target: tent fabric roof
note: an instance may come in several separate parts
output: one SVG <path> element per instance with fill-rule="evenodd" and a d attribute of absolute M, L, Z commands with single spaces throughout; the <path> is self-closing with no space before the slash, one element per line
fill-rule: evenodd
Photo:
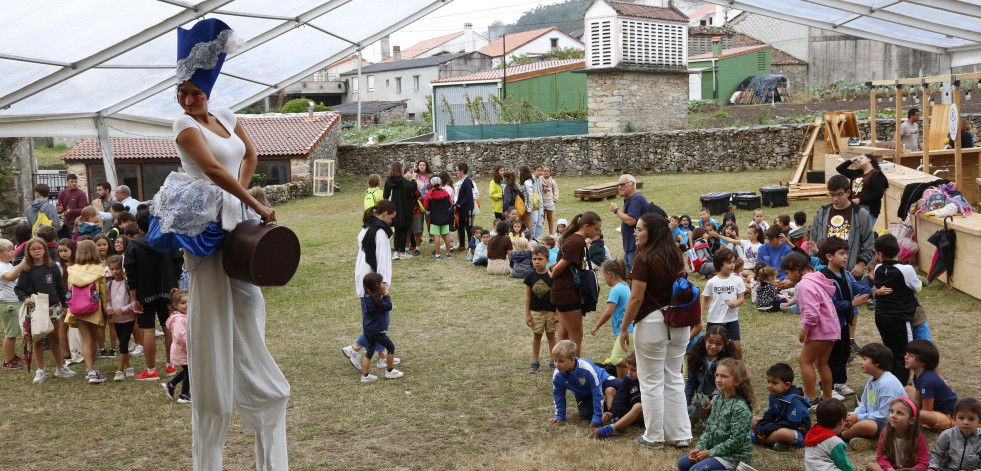
<path fill-rule="evenodd" d="M 770 45 L 763 44 L 759 45 L 743 46 L 725 49 L 723 49 L 721 55 L 717 57 L 719 59 L 724 59 L 759 51 L 768 49 L 772 49 Z M 689 61 L 696 61 L 717 58 L 711 53 L 695 55 L 688 58 Z"/>
<path fill-rule="evenodd" d="M 524 74 L 532 72 L 542 72 L 543 75 L 572 69 L 585 67 L 585 61 L 582 59 L 568 59 L 564 60 L 543 61 L 518 66 L 507 67 L 507 75 L 509 79 L 520 74 Z M 432 81 L 433 84 L 457 82 L 480 82 L 501 80 L 504 76 L 504 68 L 499 68 L 467 75 L 445 78 Z M 556 69 L 554 72 L 548 69 Z"/>
<path fill-rule="evenodd" d="M 181 111 L 175 100 L 176 27 L 188 28 L 202 18 L 218 18 L 231 26 L 249 42 L 246 49 L 226 59 L 209 105 L 239 110 L 294 83 L 448 4 L 452 0 L 398 0 L 378 9 L 377 0 L 281 0 L 273 3 L 260 0 L 137 0 L 122 2 L 111 0 L 51 0 L 41 9 L 29 2 L 13 2 L 4 7 L 4 27 L 0 32 L 0 135 L 4 135 L 4 124 L 38 120 L 70 119 L 83 121 L 76 126 L 90 126 L 100 117 L 112 118 L 117 124 L 109 133 L 128 136 L 120 122 L 136 122 L 145 127 L 166 128 Z"/>
<path fill-rule="evenodd" d="M 951 67 L 981 63 L 981 34 L 977 27 L 981 18 L 981 0 L 736 0 L 706 0 L 711 3 L 822 29 L 940 54 L 949 54 Z"/>
<path fill-rule="evenodd" d="M 238 120 L 254 145 L 258 156 L 262 157 L 295 155 L 299 156 L 311 153 L 332 127 L 339 123 L 340 117 L 339 113 L 318 114 L 310 119 L 306 114 L 290 115 L 278 117 L 238 115 Z M 115 159 L 131 159 L 178 158 L 174 138 L 133 138 L 111 137 L 111 143 Z M 97 138 L 90 138 L 78 145 L 62 156 L 63 160 L 69 161 L 80 160 L 102 160 L 102 155 Z"/>
<path fill-rule="evenodd" d="M 580 41 L 555 27 L 548 27 L 539 29 L 522 32 L 509 34 L 489 44 L 478 51 L 493 57 L 502 57 L 505 53 L 509 53 L 540 37 L 553 31 L 557 31 L 577 41 Z M 504 50 L 504 43 L 507 42 L 507 51 Z"/>
<path fill-rule="evenodd" d="M 446 54 L 415 59 L 411 59 L 389 62 L 382 62 L 361 68 L 362 74 L 409 69 L 423 67 L 428 67 L 437 66 L 444 63 L 472 53 L 464 53 Z M 352 70 L 340 74 L 341 77 L 346 76 L 357 75 L 357 70 Z"/>

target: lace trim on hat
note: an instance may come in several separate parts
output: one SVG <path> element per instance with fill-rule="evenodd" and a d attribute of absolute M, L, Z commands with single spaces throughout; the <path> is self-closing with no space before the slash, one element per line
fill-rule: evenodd
<path fill-rule="evenodd" d="M 245 41 L 239 36 L 234 34 L 234 30 L 228 29 L 223 31 L 212 41 L 198 43 L 193 47 L 188 56 L 177 61 L 177 69 L 176 74 L 178 84 L 185 83 L 198 69 L 211 70 L 216 66 L 220 55 L 224 53 L 231 54 L 241 50 L 245 45 Z"/>

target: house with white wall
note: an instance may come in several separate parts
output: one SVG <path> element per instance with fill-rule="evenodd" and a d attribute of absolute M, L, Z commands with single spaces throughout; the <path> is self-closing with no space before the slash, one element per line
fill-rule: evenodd
<path fill-rule="evenodd" d="M 526 54 L 530 56 L 544 56 L 556 49 L 574 48 L 580 50 L 585 50 L 585 44 L 572 36 L 554 27 L 540 29 L 518 33 L 508 34 L 489 44 L 478 51 L 493 58 L 494 67 L 498 66 L 506 55 L 509 60 L 511 56 L 520 56 Z"/>
<path fill-rule="evenodd" d="M 586 60 L 587 68 L 602 68 L 628 66 L 667 68 L 685 68 L 687 64 L 688 17 L 676 9 L 607 0 L 596 0 L 584 13 L 585 28 Z"/>
<path fill-rule="evenodd" d="M 430 57 L 442 54 L 465 52 L 474 52 L 486 46 L 489 42 L 487 38 L 474 31 L 472 23 L 465 23 L 463 30 L 449 34 L 421 41 L 408 47 L 399 47 L 402 59 L 406 59 Z M 393 57 L 391 60 L 398 60 Z"/>
<path fill-rule="evenodd" d="M 358 81 L 357 69 L 340 74 L 341 79 L 349 84 L 343 102 L 370 101 L 406 101 L 406 112 L 409 120 L 421 120 L 423 112 L 427 110 L 428 96 L 432 94 L 432 81 L 442 78 L 477 73 L 491 68 L 491 57 L 478 52 L 446 54 L 429 57 L 383 62 L 361 68 L 361 81 Z"/>

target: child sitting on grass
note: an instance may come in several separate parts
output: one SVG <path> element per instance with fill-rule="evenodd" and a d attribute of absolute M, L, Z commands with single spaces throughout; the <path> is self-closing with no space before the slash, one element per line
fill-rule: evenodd
<path fill-rule="evenodd" d="M 765 221 L 763 209 L 755 209 L 753 214 L 753 218 L 747 227 L 751 227 L 755 226 L 760 229 L 761 232 L 765 232 L 771 225 Z"/>
<path fill-rule="evenodd" d="M 629 340 L 627 352 L 622 348 L 619 341 L 619 336 L 626 308 L 630 295 L 630 289 L 626 282 L 627 274 L 624 259 L 608 260 L 602 266 L 602 275 L 605 282 L 611 289 L 608 296 L 607 307 L 589 333 L 593 335 L 609 320 L 612 326 L 614 343 L 608 361 L 617 369 L 617 377 L 623 378 L 626 373 L 626 366 L 623 362 L 627 354 L 633 351 L 634 340 L 633 335 L 634 324 L 628 325 Z"/>
<path fill-rule="evenodd" d="M 535 270 L 532 265 L 532 253 L 529 247 L 528 238 L 520 237 L 513 241 L 513 249 L 510 255 L 510 277 L 515 278 L 523 279 Z"/>
<path fill-rule="evenodd" d="M 978 428 L 981 417 L 981 402 L 972 398 L 966 398 L 958 401 L 954 407 L 957 427 L 946 430 L 940 434 L 930 454 L 928 469 L 932 471 L 953 471 L 981 469 L 981 428 Z"/>
<path fill-rule="evenodd" d="M 811 426 L 810 415 L 810 402 L 799 387 L 793 385 L 794 371 L 790 366 L 784 363 L 776 363 L 766 371 L 767 383 L 767 388 L 769 392 L 769 407 L 762 417 L 753 417 L 753 443 L 772 444 L 775 451 L 782 452 L 790 451 L 791 447 L 804 447 L 805 437 Z"/>
<path fill-rule="evenodd" d="M 855 471 L 846 454 L 847 446 L 838 435 L 843 430 L 847 412 L 845 405 L 840 400 L 834 399 L 821 402 L 816 409 L 816 425 L 812 426 L 805 438 L 805 447 L 804 462 L 806 471 Z"/>
<path fill-rule="evenodd" d="M 732 358 L 727 358 L 719 361 L 716 373 L 716 383 L 721 393 L 713 401 L 711 414 L 696 446 L 690 453 L 680 458 L 677 463 L 679 471 L 711 471 L 735 469 L 741 463 L 749 464 L 753 453 L 751 438 L 753 392 L 747 368 L 742 362 Z"/>
<path fill-rule="evenodd" d="M 790 225 L 791 220 L 789 215 L 783 214 L 777 216 L 774 220 L 774 227 L 778 227 L 780 231 L 784 236 L 788 236 L 790 230 L 792 229 Z"/>
<path fill-rule="evenodd" d="M 688 251 L 689 256 L 694 255 L 693 260 L 689 260 L 689 265 L 701 278 L 714 275 L 716 271 L 711 260 L 712 253 L 709 249 L 709 245 L 706 239 L 707 230 L 701 227 L 697 227 L 691 232 L 692 248 Z"/>
<path fill-rule="evenodd" d="M 688 249 L 688 234 L 690 229 L 686 230 L 680 226 L 681 216 L 673 215 L 669 217 L 669 226 L 674 236 L 676 242 L 681 250 L 684 251 Z"/>
<path fill-rule="evenodd" d="M 550 293 L 552 282 L 546 266 L 548 258 L 548 251 L 543 247 L 537 247 L 532 253 L 531 260 L 534 270 L 523 279 L 526 286 L 526 325 L 531 328 L 533 333 L 532 344 L 533 360 L 530 367 L 529 373 L 537 373 L 540 368 L 539 355 L 543 333 L 546 335 L 550 351 L 555 347 L 556 343 L 555 333 L 558 325 L 556 312 L 550 298 Z M 550 367 L 554 368 L 554 363 L 550 363 Z"/>
<path fill-rule="evenodd" d="M 758 261 L 764 263 L 776 269 L 778 274 L 778 280 L 782 281 L 786 278 L 786 274 L 782 270 L 781 263 L 784 257 L 794 250 L 782 240 L 780 228 L 775 225 L 765 231 L 767 243 L 762 245 L 758 252 Z M 778 288 L 782 288 L 782 283 L 776 283 Z"/>
<path fill-rule="evenodd" d="M 476 226 L 476 225 L 472 227 L 473 232 L 468 244 L 467 261 L 474 261 L 474 254 L 477 245 L 480 241 L 480 235 L 483 231 L 482 226 Z"/>
<path fill-rule="evenodd" d="M 781 304 L 787 302 L 786 298 L 780 297 L 774 284 L 777 280 L 778 273 L 776 269 L 767 265 L 762 262 L 758 262 L 755 268 L 755 280 L 758 282 L 755 293 L 757 310 L 764 312 L 779 312 Z"/>
<path fill-rule="evenodd" d="M 497 227 L 497 235 L 491 237 L 488 243 L 487 256 L 488 260 L 487 265 L 487 273 L 493 275 L 509 275 L 511 270 L 510 265 L 508 261 L 513 247 L 509 234 L 510 223 L 506 221 L 501 221 Z"/>
<path fill-rule="evenodd" d="M 932 342 L 922 339 L 910 341 L 906 348 L 905 365 L 913 374 L 913 385 L 904 387 L 908 397 L 918 404 L 920 423 L 927 428 L 937 430 L 945 430 L 955 426 L 954 411 L 958 398 L 947 382 L 942 379 L 935 370 L 939 364 L 939 352 Z"/>
<path fill-rule="evenodd" d="M 740 330 L 738 319 L 739 307 L 745 302 L 745 286 L 742 279 L 732 275 L 736 256 L 732 251 L 726 248 L 722 248 L 714 253 L 712 263 L 719 273 L 708 281 L 703 292 L 703 297 L 711 297 L 711 302 L 703 302 L 707 328 L 717 324 L 725 327 L 733 343 L 733 355 L 737 360 L 742 358 Z"/>
<path fill-rule="evenodd" d="M 473 254 L 473 264 L 476 266 L 487 266 L 487 256 L 488 244 L 490 240 L 490 232 L 486 230 L 482 230 L 479 234 L 479 240 L 474 249 Z"/>
<path fill-rule="evenodd" d="M 639 383 L 637 378 L 636 357 L 634 352 L 630 352 L 623 360 L 627 372 L 623 379 L 623 383 L 615 395 L 609 411 L 603 414 L 603 422 L 609 421 L 615 418 L 619 418 L 614 423 L 595 429 L 597 438 L 605 438 L 620 433 L 630 425 L 643 420 L 643 411 Z"/>
<path fill-rule="evenodd" d="M 548 265 L 549 267 L 555 263 L 556 263 L 559 249 L 556 245 L 556 239 L 552 236 L 545 236 L 543 240 L 544 246 L 548 249 L 549 259 Z"/>
<path fill-rule="evenodd" d="M 721 359 L 732 357 L 733 353 L 733 347 L 725 327 L 717 324 L 708 328 L 695 344 L 687 358 L 688 370 L 688 375 L 685 392 L 689 417 L 693 423 L 710 413 L 711 401 L 719 393 L 715 382 L 715 376 L 718 363 Z"/>
<path fill-rule="evenodd" d="M 713 224 L 714 229 L 719 227 L 719 222 L 713 218 L 711 216 L 710 210 L 706 207 L 702 207 L 699 212 L 699 219 L 697 222 L 697 227 L 705 227 L 709 223 Z"/>
<path fill-rule="evenodd" d="M 555 408 L 555 415 L 547 421 L 551 423 L 557 423 L 566 420 L 566 392 L 571 391 L 575 399 L 580 417 L 589 421 L 594 428 L 601 427 L 604 408 L 604 399 L 607 409 L 612 404 L 612 400 L 622 384 L 621 380 L 607 373 L 603 368 L 596 365 L 588 359 L 576 357 L 576 343 L 570 340 L 560 340 L 551 351 L 556 370 L 553 376 L 553 393 Z"/>
<path fill-rule="evenodd" d="M 888 369 L 892 364 L 892 352 L 880 343 L 869 343 L 859 350 L 861 372 L 871 377 L 864 388 L 857 407 L 846 419 L 845 428 L 840 437 L 849 442 L 849 447 L 854 451 L 866 451 L 875 447 L 876 441 L 889 418 L 889 405 L 891 401 L 906 394 L 903 386 Z"/>
<path fill-rule="evenodd" d="M 901 469 L 925 469 L 929 464 L 929 449 L 925 439 L 920 430 L 917 407 L 905 395 L 891 401 L 889 405 L 889 419 L 882 432 L 879 439 L 876 461 L 865 466 L 867 471 L 881 471 Z"/>

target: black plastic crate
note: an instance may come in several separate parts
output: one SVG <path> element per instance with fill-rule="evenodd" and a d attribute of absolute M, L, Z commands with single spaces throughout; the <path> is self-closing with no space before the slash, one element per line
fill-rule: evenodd
<path fill-rule="evenodd" d="M 770 207 L 774 207 L 789 206 L 788 197 L 789 191 L 789 187 L 781 186 L 768 186 L 759 188 L 762 199 L 762 205 Z"/>
<path fill-rule="evenodd" d="M 731 207 L 730 205 L 731 193 L 717 192 L 706 194 L 700 196 L 699 200 L 702 207 L 707 207 L 711 215 L 720 215 L 730 211 Z"/>
<path fill-rule="evenodd" d="M 761 197 L 754 192 L 733 192 L 731 200 L 732 204 L 736 209 L 743 210 L 753 210 L 761 208 Z"/>

